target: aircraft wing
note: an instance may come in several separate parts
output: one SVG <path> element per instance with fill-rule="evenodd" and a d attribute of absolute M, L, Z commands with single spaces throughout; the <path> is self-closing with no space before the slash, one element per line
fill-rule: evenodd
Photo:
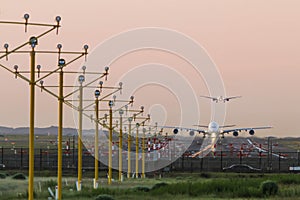
<path fill-rule="evenodd" d="M 222 128 L 227 128 L 237 126 L 235 125 L 225 125 L 221 126 L 218 127 Z M 193 125 L 193 126 L 205 128 L 209 128 L 208 127 L 207 125 Z"/>
<path fill-rule="evenodd" d="M 215 97 L 205 96 L 200 95 L 200 97 L 211 99 L 211 100 L 215 101 L 219 100 Z"/>
<path fill-rule="evenodd" d="M 227 128 L 237 126 L 235 125 L 222 125 L 224 126 L 219 126 L 219 128 Z"/>
<path fill-rule="evenodd" d="M 177 129 L 183 131 L 181 130 L 188 131 L 193 131 L 201 133 L 204 133 L 205 135 L 206 131 L 202 129 L 187 128 L 185 127 L 169 126 L 157 126 L 160 128 L 166 128 Z"/>
<path fill-rule="evenodd" d="M 228 133 L 236 131 L 240 132 L 241 131 L 257 130 L 262 129 L 269 129 L 273 127 L 270 126 L 266 126 L 262 127 L 258 127 L 246 128 L 241 128 L 231 129 L 223 130 L 222 133 Z"/>
<path fill-rule="evenodd" d="M 192 125 L 194 126 L 204 128 L 208 128 L 208 125 Z"/>
<path fill-rule="evenodd" d="M 234 96 L 230 97 L 224 98 L 225 101 L 229 101 L 230 99 L 241 98 L 243 96 Z"/>

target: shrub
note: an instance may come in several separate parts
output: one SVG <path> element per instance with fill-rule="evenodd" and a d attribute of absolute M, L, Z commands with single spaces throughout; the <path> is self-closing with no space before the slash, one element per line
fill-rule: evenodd
<path fill-rule="evenodd" d="M 208 173 L 201 173 L 200 176 L 202 178 L 211 178 L 211 175 Z"/>
<path fill-rule="evenodd" d="M 137 191 L 145 192 L 149 192 L 151 190 L 147 187 L 143 186 L 137 186 L 139 187 L 135 187 L 134 190 Z"/>
<path fill-rule="evenodd" d="M 98 195 L 95 200 L 113 200 L 115 199 L 111 196 L 106 194 L 100 194 L 102 195 Z"/>
<path fill-rule="evenodd" d="M 12 178 L 12 179 L 19 180 L 26 180 L 26 176 L 22 173 L 17 173 L 13 175 Z"/>
<path fill-rule="evenodd" d="M 6 177 L 10 176 L 10 174 L 6 172 L 7 173 L 3 173 L 7 176 Z"/>
<path fill-rule="evenodd" d="M 158 183 L 153 186 L 152 189 L 153 190 L 159 189 L 159 188 L 167 186 L 168 184 L 164 182 L 160 182 L 162 183 Z"/>
<path fill-rule="evenodd" d="M 0 179 L 5 179 L 6 178 L 6 174 L 4 173 L 0 173 Z"/>
<path fill-rule="evenodd" d="M 261 190 L 263 194 L 268 196 L 272 195 L 276 195 L 278 192 L 278 186 L 276 182 L 269 180 L 265 180 L 267 181 L 262 182 L 260 186 Z"/>

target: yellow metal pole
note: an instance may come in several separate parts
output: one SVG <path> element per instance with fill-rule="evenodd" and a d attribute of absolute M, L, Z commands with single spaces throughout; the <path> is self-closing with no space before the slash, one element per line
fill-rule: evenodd
<path fill-rule="evenodd" d="M 31 67 L 30 68 L 30 116 L 29 145 L 29 175 L 28 194 L 28 198 L 29 200 L 33 200 L 34 198 L 33 194 L 34 190 L 34 124 L 35 96 L 35 54 L 34 47 L 32 47 L 32 50 L 30 54 L 31 59 L 30 62 Z"/>
<path fill-rule="evenodd" d="M 131 125 L 132 119 L 130 116 L 128 119 L 129 123 L 128 128 L 128 168 L 127 177 L 129 180 L 131 173 Z"/>
<path fill-rule="evenodd" d="M 95 113 L 96 117 L 95 126 L 95 139 L 94 143 L 95 153 L 95 171 L 94 186 L 95 190 L 98 186 L 98 169 L 99 157 L 98 140 L 99 139 L 98 135 L 99 127 L 98 123 L 99 119 L 99 105 L 98 96 L 100 95 L 100 91 L 98 90 L 96 90 L 95 93 L 96 98 L 95 103 Z"/>
<path fill-rule="evenodd" d="M 136 127 L 136 168 L 135 172 L 136 171 L 135 175 L 137 175 L 134 177 L 138 178 L 139 168 L 139 151 L 138 153 L 139 149 L 139 140 L 138 136 L 139 132 L 139 125 L 137 122 Z"/>
<path fill-rule="evenodd" d="M 113 101 L 109 101 L 109 108 L 110 106 L 109 113 L 109 150 L 108 167 L 108 184 L 110 185 L 112 181 L 112 130 L 113 132 L 112 123 L 112 111 Z"/>
<path fill-rule="evenodd" d="M 82 104 L 83 92 L 83 88 L 82 84 L 84 80 L 84 76 L 80 74 L 79 79 L 80 84 L 79 89 L 79 116 L 78 133 L 78 172 L 77 189 L 79 191 L 81 191 L 82 171 L 82 110 L 83 106 Z"/>
<path fill-rule="evenodd" d="M 145 178 L 145 134 L 146 130 L 147 129 L 143 128 L 143 132 L 142 145 L 142 178 Z"/>
<path fill-rule="evenodd" d="M 119 141 L 119 180 L 121 183 L 122 179 L 122 167 L 123 169 L 122 163 L 123 165 L 122 160 L 123 144 L 122 146 L 123 142 L 122 127 L 122 120 L 123 110 L 121 110 L 119 111 L 120 117 L 120 126 Z"/>
<path fill-rule="evenodd" d="M 59 86 L 58 109 L 59 109 L 58 112 L 58 176 L 57 180 L 58 184 L 58 198 L 59 200 L 62 199 L 62 135 L 63 129 L 62 131 L 63 123 L 63 100 L 64 102 L 63 93 L 63 71 L 61 68 L 59 75 Z"/>

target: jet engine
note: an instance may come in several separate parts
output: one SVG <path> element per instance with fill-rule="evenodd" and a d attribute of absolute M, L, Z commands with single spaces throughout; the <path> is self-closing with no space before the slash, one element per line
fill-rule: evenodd
<path fill-rule="evenodd" d="M 176 127 L 173 131 L 174 134 L 177 134 L 179 132 L 177 128 Z"/>
<path fill-rule="evenodd" d="M 236 131 L 234 131 L 233 134 L 233 136 L 237 137 L 238 136 L 238 132 Z"/>
<path fill-rule="evenodd" d="M 190 136 L 194 136 L 194 131 L 190 131 L 189 134 Z"/>
<path fill-rule="evenodd" d="M 254 135 L 255 133 L 255 132 L 252 128 L 249 132 L 250 135 Z"/>

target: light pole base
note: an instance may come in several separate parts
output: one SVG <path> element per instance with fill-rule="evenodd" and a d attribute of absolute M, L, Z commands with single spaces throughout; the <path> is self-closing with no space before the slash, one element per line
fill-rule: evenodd
<path fill-rule="evenodd" d="M 81 191 L 81 180 L 80 182 L 76 181 L 76 185 L 77 191 Z"/>
<path fill-rule="evenodd" d="M 55 200 L 58 200 L 58 186 L 55 186 Z"/>
<path fill-rule="evenodd" d="M 98 187 L 98 183 L 96 179 L 94 177 L 93 181 L 94 189 L 97 189 Z"/>

